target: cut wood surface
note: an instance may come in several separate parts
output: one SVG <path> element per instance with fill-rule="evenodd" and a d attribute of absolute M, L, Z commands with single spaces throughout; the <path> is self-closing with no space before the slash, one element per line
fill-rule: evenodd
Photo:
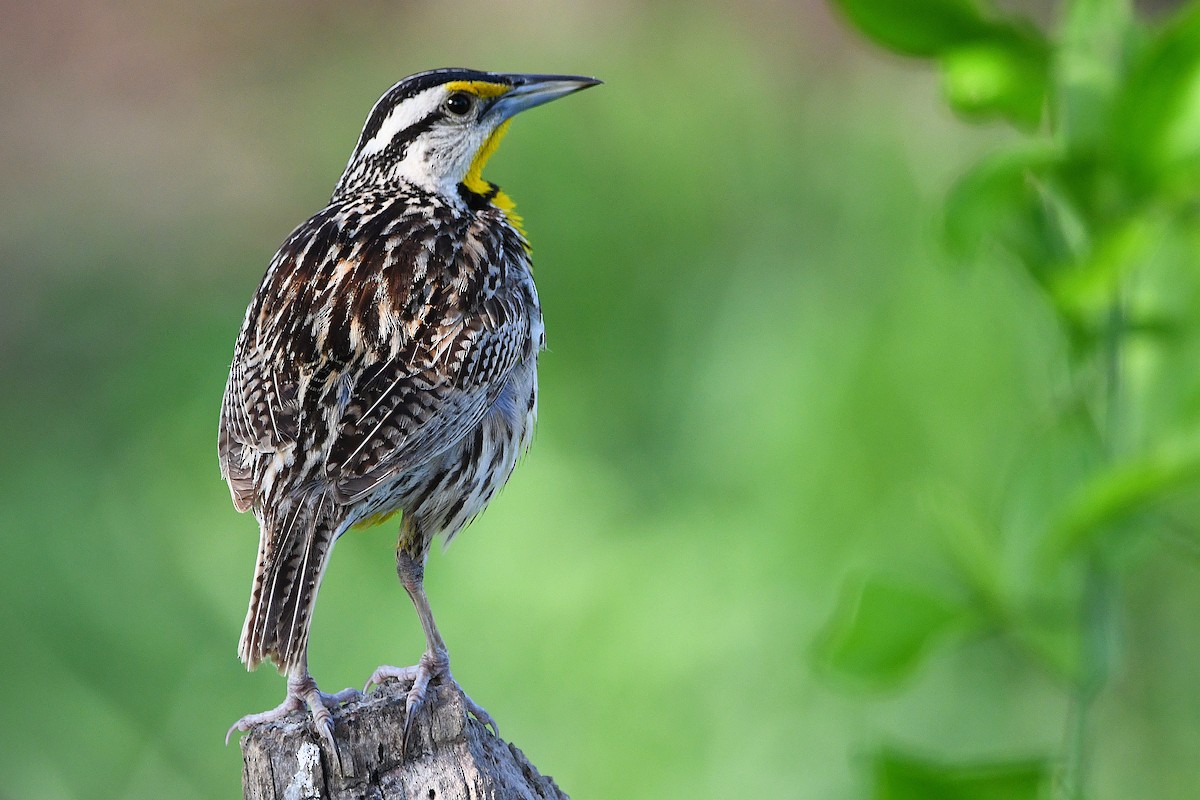
<path fill-rule="evenodd" d="M 460 693 L 450 686 L 431 685 L 424 708 L 418 713 L 405 754 L 400 747 L 405 711 L 405 690 L 392 680 L 365 697 L 342 706 L 334 712 L 337 755 L 317 736 L 308 713 L 295 712 L 279 722 L 261 725 L 242 737 L 244 800 L 475 800 L 486 798 L 522 800 L 566 800 L 566 796 L 548 776 L 542 776 L 515 746 L 508 744 L 467 713 Z"/>

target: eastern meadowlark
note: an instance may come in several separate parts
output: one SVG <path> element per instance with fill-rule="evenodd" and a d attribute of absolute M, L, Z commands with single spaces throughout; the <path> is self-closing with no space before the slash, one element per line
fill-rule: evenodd
<path fill-rule="evenodd" d="M 448 541 L 489 503 L 530 441 L 537 405 L 536 359 L 544 344 L 543 321 L 531 271 L 530 248 L 510 199 L 480 173 L 516 113 L 599 83 L 590 77 L 500 74 L 463 69 L 441 69 L 410 76 L 390 88 L 374 106 L 328 205 L 296 229 L 279 248 L 250 304 L 237 340 L 220 416 L 218 457 L 237 511 L 253 510 L 260 527 L 260 544 L 239 654 L 250 670 L 270 658 L 287 677 L 287 698 L 274 710 L 242 717 L 229 733 L 308 707 L 316 728 L 336 753 L 330 709 L 359 692 L 322 693 L 307 669 L 308 632 L 315 599 L 335 541 L 347 530 L 401 512 L 396 572 L 419 615 L 427 644 L 417 666 L 377 668 L 366 688 L 393 677 L 409 683 L 407 721 L 418 712 L 431 679 L 452 682 L 448 655 L 423 589 L 423 570 L 431 543 L 440 533 Z M 472 714 L 491 724 L 486 712 L 467 699 Z"/>

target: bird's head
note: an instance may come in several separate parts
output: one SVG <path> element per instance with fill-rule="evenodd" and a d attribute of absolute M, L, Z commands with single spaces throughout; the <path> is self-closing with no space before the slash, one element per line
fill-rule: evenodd
<path fill-rule="evenodd" d="M 464 192 L 487 196 L 494 195 L 496 189 L 482 179 L 481 169 L 500 141 L 512 116 L 522 111 L 599 83 L 594 78 L 556 75 L 501 74 L 454 68 L 434 70 L 409 76 L 391 87 L 373 107 L 334 196 L 405 182 L 449 196 Z"/>

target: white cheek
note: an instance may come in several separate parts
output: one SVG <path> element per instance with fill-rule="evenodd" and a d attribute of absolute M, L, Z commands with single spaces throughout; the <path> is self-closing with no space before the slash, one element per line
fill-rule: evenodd
<path fill-rule="evenodd" d="M 436 129 L 410 146 L 403 161 L 398 164 L 398 177 L 402 177 L 422 185 L 445 192 L 451 191 L 466 175 L 479 143 L 474 136 L 463 137 L 461 128 Z"/>
<path fill-rule="evenodd" d="M 397 163 L 395 167 L 396 177 L 403 178 L 420 185 L 432 188 L 435 182 L 433 178 L 437 170 L 437 157 L 436 150 L 431 150 L 427 142 L 415 142 L 409 146 L 403 161 Z"/>

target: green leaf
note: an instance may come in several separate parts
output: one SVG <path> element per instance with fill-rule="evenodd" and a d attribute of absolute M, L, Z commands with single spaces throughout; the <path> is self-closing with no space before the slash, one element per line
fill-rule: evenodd
<path fill-rule="evenodd" d="M 1125 53 L 1138 31 L 1133 21 L 1133 10 L 1129 0 L 1075 0 L 1064 7 L 1065 16 L 1058 39 L 1055 57 L 1057 91 L 1059 131 L 1073 152 L 1107 151 L 1106 133 L 1114 96 L 1126 62 Z"/>
<path fill-rule="evenodd" d="M 858 586 L 851 586 L 844 594 L 818 650 L 823 661 L 836 672 L 868 684 L 883 685 L 894 683 L 908 675 L 936 640 L 971 618 L 968 609 L 922 587 L 881 578 L 873 578 Z"/>
<path fill-rule="evenodd" d="M 1163 187 L 1180 190 L 1193 197 L 1200 182 L 1200 5 L 1192 4 L 1177 18 L 1163 28 L 1133 65 L 1118 94 L 1112 116 L 1114 149 L 1134 188 L 1145 193 Z"/>
<path fill-rule="evenodd" d="M 962 177 L 952 190 L 946 201 L 945 222 L 946 242 L 953 256 L 966 260 L 976 259 L 985 243 L 996 242 L 1014 254 L 1039 283 L 1046 284 L 1052 272 L 1071 258 L 1071 242 L 1065 240 L 1071 229 L 1060 216 L 1063 212 L 1048 193 L 1048 185 L 1044 177 L 1057 162 L 1058 155 L 1048 147 L 1036 147 L 1003 153 L 983 161 Z"/>
<path fill-rule="evenodd" d="M 1080 681 L 1083 667 L 1081 655 L 1080 629 L 1074 600 L 1069 604 L 1063 602 L 1057 603 L 1051 598 L 1039 598 L 1015 620 L 1008 630 L 1012 640 L 1023 648 L 1044 668 L 1056 676 L 1065 684 L 1076 684 Z"/>
<path fill-rule="evenodd" d="M 1171 493 L 1200 480 L 1200 438 L 1177 442 L 1129 462 L 1117 464 L 1099 473 L 1085 484 L 1066 504 L 1048 539 L 1048 552 L 1052 559 L 1060 559 L 1088 546 L 1114 525 L 1148 508 Z"/>
<path fill-rule="evenodd" d="M 1035 29 L 1012 29 L 977 42 L 951 49 L 942 57 L 943 87 L 948 101 L 957 112 L 969 118 L 1003 118 L 1024 129 L 1035 129 L 1042 118 L 1050 83 L 1050 49 Z"/>
<path fill-rule="evenodd" d="M 985 37 L 993 30 L 993 24 L 982 15 L 976 4 L 968 0 L 834 0 L 835 4 L 858 29 L 884 47 L 904 54 L 916 56 L 932 56 Z"/>
<path fill-rule="evenodd" d="M 994 532 L 971 511 L 964 497 L 946 487 L 929 490 L 922 505 L 931 520 L 933 529 L 939 536 L 944 549 L 981 609 L 995 620 L 1003 620 L 1008 614 L 1006 593 L 1000 567 L 1001 562 Z"/>
<path fill-rule="evenodd" d="M 923 760 L 885 750 L 874 758 L 875 783 L 873 797 L 877 800 L 1039 800 L 1049 785 L 1051 772 L 1047 761 L 1041 759 L 952 765 Z"/>
<path fill-rule="evenodd" d="M 1120 280 L 1133 268 L 1142 263 L 1145 253 L 1159 241 L 1164 234 L 1162 220 L 1144 214 L 1111 224 L 1099 232 L 1089 252 L 1077 261 L 1070 270 L 1065 270 L 1054 276 L 1050 290 L 1058 307 L 1065 310 L 1074 318 L 1092 328 L 1097 328 L 1108 314 Z"/>

